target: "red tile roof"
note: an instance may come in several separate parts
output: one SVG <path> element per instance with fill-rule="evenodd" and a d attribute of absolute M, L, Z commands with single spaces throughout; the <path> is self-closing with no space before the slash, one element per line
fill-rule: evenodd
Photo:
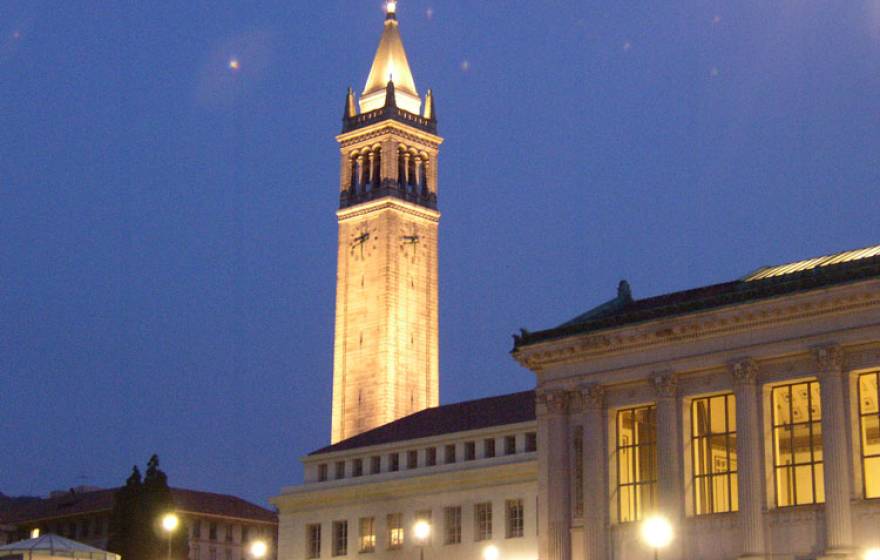
<path fill-rule="evenodd" d="M 315 455 L 421 438 L 480 429 L 535 420 L 535 397 L 534 390 L 450 404 L 424 410 L 315 451 L 309 455 Z"/>
<path fill-rule="evenodd" d="M 78 493 L 72 493 L 59 497 L 37 500 L 14 505 L 0 514 L 0 521 L 12 524 L 103 512 L 111 512 L 113 505 L 113 496 L 117 488 Z M 277 514 L 272 511 L 234 496 L 177 488 L 171 488 L 176 507 L 182 512 L 212 516 L 246 519 L 254 522 L 277 523 Z"/>

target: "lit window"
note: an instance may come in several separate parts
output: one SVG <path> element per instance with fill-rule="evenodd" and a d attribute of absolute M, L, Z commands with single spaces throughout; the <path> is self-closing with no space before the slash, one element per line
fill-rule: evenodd
<path fill-rule="evenodd" d="M 477 541 L 488 540 L 492 538 L 492 506 L 491 502 L 475 504 L 474 509 L 475 539 Z"/>
<path fill-rule="evenodd" d="M 655 407 L 652 405 L 617 411 L 617 436 L 616 447 L 618 462 L 618 521 L 623 522 L 639 521 L 656 503 L 657 468 Z"/>
<path fill-rule="evenodd" d="M 461 542 L 461 521 L 462 513 L 460 505 L 453 507 L 446 507 L 444 510 L 444 519 L 445 523 L 444 530 L 444 544 L 457 544 Z"/>
<path fill-rule="evenodd" d="M 880 498 L 880 407 L 878 407 L 878 381 L 880 381 L 880 374 L 876 373 L 863 374 L 859 378 L 859 400 L 862 462 L 864 477 L 864 498 Z"/>
<path fill-rule="evenodd" d="M 316 559 L 321 557 L 321 524 L 311 524 L 306 527 L 306 557 L 309 559 Z"/>
<path fill-rule="evenodd" d="M 574 466 L 572 475 L 573 481 L 572 487 L 573 495 L 573 513 L 574 517 L 579 518 L 583 516 L 583 492 L 584 488 L 583 481 L 583 426 L 576 426 L 574 429 L 572 445 L 573 459 Z"/>
<path fill-rule="evenodd" d="M 522 537 L 524 533 L 524 519 L 523 502 L 520 498 L 516 500 L 506 500 L 506 538 L 513 538 Z"/>
<path fill-rule="evenodd" d="M 375 525 L 373 516 L 366 518 L 361 518 L 359 524 L 359 552 L 364 553 L 369 553 L 374 552 L 376 542 Z"/>
<path fill-rule="evenodd" d="M 696 399 L 692 403 L 691 412 L 695 514 L 699 515 L 704 514 L 738 511 L 738 485 L 737 472 L 735 398 L 733 394 L 716 396 Z"/>
<path fill-rule="evenodd" d="M 343 556 L 347 555 L 348 525 L 347 521 L 333 521 L 333 537 L 332 556 Z"/>
<path fill-rule="evenodd" d="M 823 456 L 821 433 L 821 411 L 819 383 L 814 381 L 774 387 L 772 392 L 774 457 L 777 507 L 824 503 Z"/>
<path fill-rule="evenodd" d="M 388 549 L 397 549 L 402 547 L 404 540 L 404 532 L 401 513 L 396 513 L 387 515 L 388 541 Z"/>

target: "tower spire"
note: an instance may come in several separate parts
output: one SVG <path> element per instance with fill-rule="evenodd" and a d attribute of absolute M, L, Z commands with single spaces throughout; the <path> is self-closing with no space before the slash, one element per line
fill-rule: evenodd
<path fill-rule="evenodd" d="M 399 29 L 397 17 L 397 1 L 389 0 L 386 4 L 386 17 L 383 31 L 364 90 L 359 101 L 361 112 L 365 113 L 383 107 L 388 80 L 393 82 L 396 90 L 398 107 L 417 116 L 421 113 L 421 100 L 408 61 Z"/>

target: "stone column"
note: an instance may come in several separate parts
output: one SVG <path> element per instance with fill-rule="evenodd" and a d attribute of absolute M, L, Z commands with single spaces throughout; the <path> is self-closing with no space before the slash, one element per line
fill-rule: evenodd
<path fill-rule="evenodd" d="M 570 518 L 571 512 L 570 499 L 569 446 L 568 395 L 564 390 L 540 391 L 536 394 L 537 406 L 539 441 L 539 478 L 538 483 L 539 497 L 539 560 L 571 560 L 570 533 Z"/>
<path fill-rule="evenodd" d="M 730 368 L 733 379 L 736 405 L 737 459 L 738 481 L 739 523 L 741 529 L 742 553 L 739 558 L 766 558 L 763 515 L 763 505 L 761 457 L 761 441 L 759 417 L 759 397 L 757 393 L 757 383 L 758 367 L 754 360 L 746 359 L 731 364 Z"/>
<path fill-rule="evenodd" d="M 677 378 L 673 372 L 656 373 L 652 381 L 657 394 L 656 417 L 656 433 L 658 464 L 658 512 L 666 516 L 675 524 L 679 524 L 682 517 L 683 501 L 680 478 L 682 472 L 681 468 L 680 417 L 677 395 Z"/>
<path fill-rule="evenodd" d="M 582 406 L 583 442 L 583 539 L 584 560 L 606 560 L 607 539 L 606 530 L 608 514 L 608 502 L 605 473 L 608 466 L 605 438 L 606 427 L 604 405 L 604 388 L 597 384 L 589 384 L 581 388 Z"/>
<path fill-rule="evenodd" d="M 827 346 L 814 349 L 814 355 L 818 366 L 820 387 L 822 438 L 824 464 L 826 551 L 826 558 L 853 558 L 851 508 L 852 484 L 851 451 L 848 445 L 846 408 L 845 403 L 844 358 L 842 349 L 838 346 Z"/>

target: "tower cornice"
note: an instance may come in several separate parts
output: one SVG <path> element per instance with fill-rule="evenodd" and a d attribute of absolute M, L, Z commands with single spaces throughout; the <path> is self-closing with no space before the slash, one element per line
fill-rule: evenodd
<path fill-rule="evenodd" d="M 436 134 L 393 120 L 381 120 L 364 127 L 344 132 L 335 137 L 342 150 L 352 145 L 390 133 L 396 134 L 408 140 L 422 143 L 429 147 L 436 149 L 443 143 L 444 139 Z"/>

